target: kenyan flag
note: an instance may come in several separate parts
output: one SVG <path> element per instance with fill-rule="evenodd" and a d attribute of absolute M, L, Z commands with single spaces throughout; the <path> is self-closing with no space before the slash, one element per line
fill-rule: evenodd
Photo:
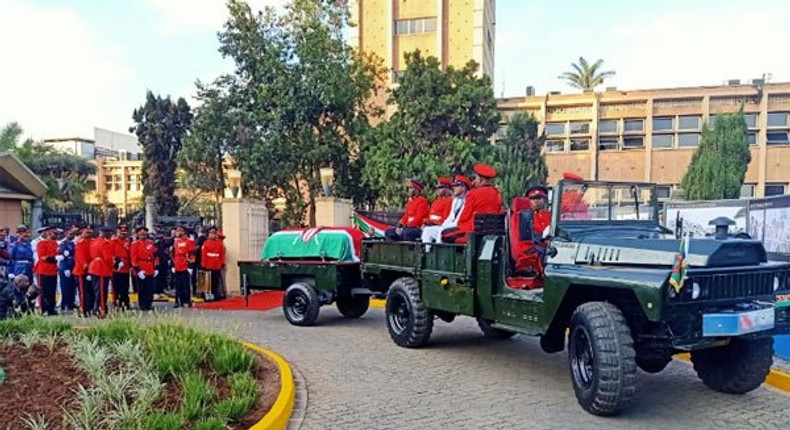
<path fill-rule="evenodd" d="M 354 224 L 368 236 L 383 237 L 385 231 L 393 227 L 393 226 L 373 219 L 355 211 L 353 216 Z"/>
<path fill-rule="evenodd" d="M 676 256 L 669 282 L 678 294 L 682 288 L 684 283 L 687 264 L 686 258 L 688 257 L 690 238 L 688 232 L 680 241 L 679 253 Z"/>

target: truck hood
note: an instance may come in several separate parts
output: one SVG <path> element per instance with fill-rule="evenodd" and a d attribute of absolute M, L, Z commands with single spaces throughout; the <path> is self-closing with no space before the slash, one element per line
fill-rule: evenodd
<path fill-rule="evenodd" d="M 680 241 L 675 239 L 659 239 L 611 238 L 598 236 L 582 238 L 576 248 L 575 263 L 580 264 L 596 264 L 594 263 L 621 265 L 660 266 L 671 266 L 675 263 L 680 250 Z M 756 265 L 767 261 L 767 254 L 761 242 L 754 240 L 730 239 L 723 240 L 709 239 L 691 239 L 686 260 L 689 267 L 715 267 Z"/>

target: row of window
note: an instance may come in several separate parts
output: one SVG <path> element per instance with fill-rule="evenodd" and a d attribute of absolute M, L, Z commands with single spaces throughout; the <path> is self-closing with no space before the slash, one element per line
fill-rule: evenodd
<path fill-rule="evenodd" d="M 408 19 L 400 20 L 396 20 L 394 23 L 394 31 L 395 35 L 419 34 L 426 33 L 435 32 L 437 28 L 437 17 L 431 17 L 429 18 Z"/>
<path fill-rule="evenodd" d="M 701 135 L 697 133 L 680 133 L 676 134 L 652 134 L 652 145 L 653 149 L 682 148 L 693 148 L 699 145 Z M 645 145 L 645 136 L 628 136 L 621 137 L 614 136 L 610 137 L 601 136 L 598 141 L 599 151 L 615 150 L 643 149 Z M 790 132 L 786 131 L 767 133 L 767 145 L 790 145 Z M 587 138 L 570 138 L 570 151 L 582 151 L 589 150 L 591 139 Z M 548 139 L 545 144 L 547 152 L 565 152 L 566 139 Z M 758 145 L 757 132 L 748 132 L 747 137 L 749 145 Z"/>
<path fill-rule="evenodd" d="M 105 192 L 116 191 L 121 191 L 122 188 L 120 183 L 106 183 L 105 186 Z M 142 183 L 137 183 L 133 184 L 128 182 L 125 186 L 126 191 L 142 191 Z"/>
<path fill-rule="evenodd" d="M 105 175 L 104 178 L 106 183 L 111 183 L 115 182 L 118 183 L 122 182 L 123 176 L 124 175 L 117 174 L 113 175 Z M 128 183 L 141 182 L 141 175 L 137 174 L 138 175 L 126 175 L 126 182 Z"/>

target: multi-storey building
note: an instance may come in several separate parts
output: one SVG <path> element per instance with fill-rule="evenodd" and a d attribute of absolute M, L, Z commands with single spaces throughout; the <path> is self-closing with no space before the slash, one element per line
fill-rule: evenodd
<path fill-rule="evenodd" d="M 400 74 L 405 68 L 405 54 L 419 49 L 424 55 L 437 57 L 443 67 L 449 66 L 462 67 L 472 59 L 480 65 L 479 73 L 494 77 L 495 0 L 351 0 L 349 4 L 351 29 L 350 34 L 350 44 L 363 52 L 374 54 L 384 60 L 384 66 L 391 72 L 383 86 L 389 87 L 397 82 Z M 377 103 L 383 106 L 387 95 L 380 91 Z"/>
<path fill-rule="evenodd" d="M 742 191 L 743 196 L 765 196 L 786 194 L 790 181 L 790 83 L 767 83 L 756 79 L 745 85 L 736 80 L 720 86 L 621 91 L 611 88 L 601 92 L 587 92 L 579 94 L 550 93 L 543 96 L 512 97 L 497 100 L 505 122 L 518 110 L 534 115 L 540 124 L 539 132 L 546 132 L 545 156 L 549 169 L 549 182 L 554 183 L 565 172 L 572 172 L 587 178 L 603 180 L 642 181 L 658 183 L 660 196 L 666 198 L 678 187 L 697 147 L 705 124 L 715 125 L 716 115 L 744 110 L 752 158 Z"/>

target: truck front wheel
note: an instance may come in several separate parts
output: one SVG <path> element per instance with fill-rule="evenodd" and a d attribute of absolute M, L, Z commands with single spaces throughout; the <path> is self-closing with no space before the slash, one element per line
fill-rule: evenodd
<path fill-rule="evenodd" d="M 320 307 L 321 306 L 317 291 L 311 286 L 302 282 L 297 282 L 288 287 L 283 298 L 283 311 L 286 318 L 291 324 L 298 326 L 310 326 L 314 324 L 318 316 Z"/>
<path fill-rule="evenodd" d="M 336 302 L 338 311 L 346 318 L 358 318 L 365 314 L 369 307 L 370 299 L 368 295 L 356 295 L 354 296 L 345 296 L 337 297 Z"/>
<path fill-rule="evenodd" d="M 636 372 L 635 353 L 631 333 L 623 315 L 617 307 L 609 303 L 599 302 L 590 302 L 577 307 L 571 319 L 568 344 L 570 373 L 577 400 L 583 409 L 595 415 L 605 416 L 615 414 L 627 408 L 635 392 Z"/>
<path fill-rule="evenodd" d="M 398 279 L 391 285 L 387 294 L 386 309 L 386 320 L 389 334 L 395 343 L 400 346 L 413 348 L 423 346 L 428 342 L 433 326 L 433 315 L 425 306 L 421 298 L 418 283 L 414 278 L 404 277 Z"/>
<path fill-rule="evenodd" d="M 727 346 L 700 350 L 691 352 L 691 359 L 695 371 L 704 384 L 716 391 L 731 394 L 743 394 L 759 387 L 765 380 L 773 363 L 773 337 L 754 339 L 732 339 Z"/>

